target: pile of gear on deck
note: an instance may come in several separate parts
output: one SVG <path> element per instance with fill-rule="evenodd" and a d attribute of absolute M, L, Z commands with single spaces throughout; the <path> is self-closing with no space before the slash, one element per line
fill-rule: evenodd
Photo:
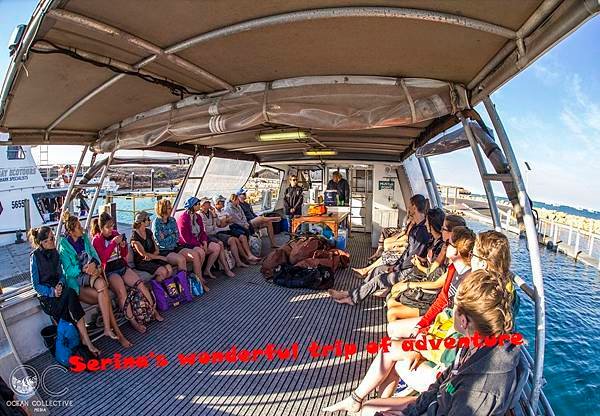
<path fill-rule="evenodd" d="M 322 236 L 314 235 L 304 235 L 292 239 L 283 247 L 273 250 L 264 260 L 261 268 L 261 272 L 265 278 L 278 285 L 291 288 L 307 288 L 321 290 L 325 290 L 334 286 L 334 274 L 338 269 L 348 267 L 350 260 L 350 255 L 345 251 L 330 247 L 328 240 Z"/>

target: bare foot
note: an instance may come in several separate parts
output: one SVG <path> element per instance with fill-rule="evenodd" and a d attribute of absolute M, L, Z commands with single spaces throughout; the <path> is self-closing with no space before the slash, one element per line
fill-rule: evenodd
<path fill-rule="evenodd" d="M 203 289 L 205 293 L 210 291 L 209 287 L 207 286 L 206 282 L 202 282 L 201 284 L 202 284 Z"/>
<path fill-rule="evenodd" d="M 120 344 L 125 348 L 129 348 L 133 346 L 133 344 L 123 336 L 122 336 L 118 339 Z"/>
<path fill-rule="evenodd" d="M 328 289 L 328 292 L 331 297 L 335 299 L 340 299 L 344 298 L 348 296 L 348 293 L 344 291 L 339 291 L 332 289 Z"/>
<path fill-rule="evenodd" d="M 231 271 L 225 271 L 225 274 L 229 277 L 231 278 L 236 276 L 235 273 L 234 273 Z"/>
<path fill-rule="evenodd" d="M 344 411 L 350 413 L 358 413 L 362 407 L 361 404 L 355 401 L 350 397 L 345 399 L 328 407 L 322 409 L 323 412 L 331 413 L 340 411 Z"/>
<path fill-rule="evenodd" d="M 352 268 L 353 271 L 363 277 L 366 277 L 368 273 L 369 272 L 364 270 L 366 269 Z"/>
<path fill-rule="evenodd" d="M 350 297 L 346 297 L 344 298 L 334 298 L 334 301 L 341 304 L 346 304 L 354 306 L 355 305 L 351 298 Z"/>
<path fill-rule="evenodd" d="M 133 328 L 140 333 L 145 333 L 147 329 L 145 326 L 139 323 L 134 319 L 132 319 L 129 321 Z"/>
<path fill-rule="evenodd" d="M 111 328 L 105 328 L 104 333 L 104 335 L 112 339 L 117 340 L 118 338 L 112 330 Z"/>
<path fill-rule="evenodd" d="M 98 357 L 100 353 L 100 350 L 96 347 L 90 342 L 91 343 L 87 344 L 86 345 L 89 350 L 94 356 Z"/>
<path fill-rule="evenodd" d="M 259 257 L 254 256 L 250 256 L 249 258 L 248 256 L 248 261 L 250 262 L 257 263 L 261 261 L 262 259 Z"/>
<path fill-rule="evenodd" d="M 216 276 L 209 272 L 210 271 L 206 271 L 202 274 L 205 276 L 206 276 L 211 279 L 216 279 Z"/>
<path fill-rule="evenodd" d="M 237 265 L 237 267 L 244 268 L 248 268 L 249 266 L 248 264 L 241 262 L 240 261 Z"/>
<path fill-rule="evenodd" d="M 159 314 L 158 310 L 155 310 L 154 314 L 154 318 L 158 321 L 160 322 L 164 321 L 164 317 L 163 317 Z"/>

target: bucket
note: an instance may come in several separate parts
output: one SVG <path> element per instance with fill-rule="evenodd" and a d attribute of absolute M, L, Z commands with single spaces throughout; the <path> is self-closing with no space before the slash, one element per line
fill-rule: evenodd
<path fill-rule="evenodd" d="M 51 325 L 43 328 L 40 332 L 43 339 L 44 345 L 48 348 L 53 356 L 55 352 L 55 347 L 57 335 L 57 325 Z"/>
<path fill-rule="evenodd" d="M 290 226 L 289 219 L 284 217 L 283 216 L 281 220 L 279 223 L 282 232 L 289 232 L 290 230 Z"/>
<path fill-rule="evenodd" d="M 345 230 L 339 230 L 338 233 L 338 238 L 337 236 L 335 247 L 342 250 L 346 250 L 347 231 Z"/>

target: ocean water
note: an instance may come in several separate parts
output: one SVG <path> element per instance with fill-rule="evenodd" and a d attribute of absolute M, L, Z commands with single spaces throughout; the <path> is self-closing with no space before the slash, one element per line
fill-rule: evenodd
<path fill-rule="evenodd" d="M 541 252 L 546 304 L 546 338 L 544 376 L 547 382 L 543 389 L 552 407 L 557 415 L 600 415 L 600 271 L 576 262 L 564 255 L 550 252 L 540 247 Z M 512 251 L 512 266 L 513 270 L 532 286 L 530 263 L 525 239 L 520 239 L 512 233 L 509 237 Z M 533 302 L 520 290 L 521 306 L 517 319 L 518 329 L 532 342 L 527 348 L 533 357 L 534 351 L 535 314 Z M 487 229 L 487 225 L 472 222 L 468 225 L 478 232 Z"/>

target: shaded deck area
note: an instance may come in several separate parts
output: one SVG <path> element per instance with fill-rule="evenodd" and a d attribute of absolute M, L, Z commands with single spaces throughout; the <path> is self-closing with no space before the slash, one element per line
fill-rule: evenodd
<path fill-rule="evenodd" d="M 104 338 L 95 342 L 107 358 L 116 353 L 136 356 L 150 353 L 166 354 L 170 364 L 162 368 L 155 368 L 153 359 L 149 368 L 76 373 L 53 371 L 48 377 L 47 386 L 56 392 L 68 387 L 68 392 L 60 396 L 59 400 L 73 400 L 73 407 L 54 407 L 51 414 L 138 415 L 146 414 L 209 415 L 311 415 L 319 413 L 321 408 L 342 398 L 349 393 L 366 371 L 373 356 L 364 350 L 368 341 L 379 341 L 385 334 L 385 311 L 382 298 L 373 298 L 358 307 L 336 304 L 323 292 L 282 288 L 265 281 L 257 266 L 238 272 L 235 278 L 222 277 L 209 283 L 211 291 L 191 303 L 165 312 L 165 322 L 150 324 L 147 334 L 136 334 L 128 324 L 123 327 L 125 333 L 135 345 L 127 351 L 114 341 Z M 263 357 L 254 362 L 199 364 L 180 366 L 176 354 L 206 351 L 227 351 L 234 345 L 239 349 L 261 349 L 270 343 L 287 348 L 295 342 L 299 344 L 298 360 L 267 360 Z M 359 352 L 350 359 L 339 357 L 312 358 L 308 350 L 310 343 L 331 344 L 339 339 L 357 345 Z M 363 265 L 370 252 L 370 235 L 355 233 L 348 243 L 353 265 Z M 361 283 L 349 269 L 338 271 L 335 288 L 349 288 Z M 28 363 L 41 371 L 55 361 L 48 353 Z"/>

